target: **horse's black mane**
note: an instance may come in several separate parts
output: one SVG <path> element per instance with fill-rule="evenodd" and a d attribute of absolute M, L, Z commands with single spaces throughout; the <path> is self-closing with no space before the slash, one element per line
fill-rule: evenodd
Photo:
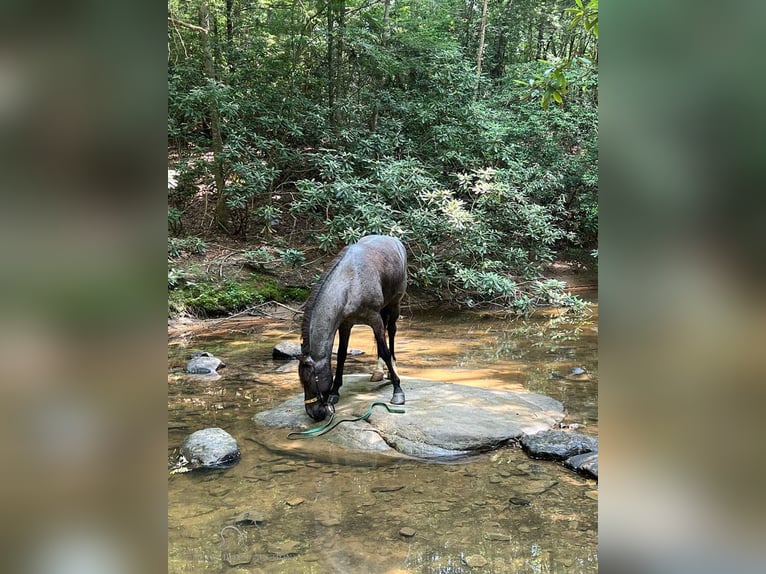
<path fill-rule="evenodd" d="M 350 246 L 346 246 L 334 259 L 323 273 L 318 281 L 313 288 L 310 295 L 305 304 L 301 330 L 302 341 L 301 346 L 301 351 L 304 356 L 308 356 L 310 352 L 310 328 L 311 318 L 315 303 L 321 292 L 327 280 L 333 272 L 343 257 Z"/>

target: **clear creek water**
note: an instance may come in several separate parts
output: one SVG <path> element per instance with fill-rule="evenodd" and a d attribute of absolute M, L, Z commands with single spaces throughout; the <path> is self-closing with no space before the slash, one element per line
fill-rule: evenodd
<path fill-rule="evenodd" d="M 299 341 L 299 325 L 288 319 L 251 318 L 223 323 L 207 322 L 212 328 L 169 338 L 168 415 L 169 462 L 175 459 L 184 436 L 211 425 L 224 428 L 239 441 L 242 461 L 230 469 L 172 475 L 168 481 L 168 572 L 364 573 L 594 573 L 598 571 L 597 530 L 598 489 L 596 480 L 584 478 L 554 462 L 531 460 L 516 446 L 448 463 L 390 460 L 338 451 L 321 439 L 285 442 L 286 429 L 265 430 L 252 423 L 253 414 L 270 408 L 302 390 L 293 364 L 271 360 L 271 348 L 281 340 Z M 397 337 L 398 368 L 402 375 L 507 390 L 525 389 L 551 396 L 563 402 L 567 413 L 564 423 L 578 425 L 578 433 L 598 435 L 597 388 L 598 308 L 595 303 L 587 317 L 574 319 L 552 313 L 525 320 L 465 313 L 448 316 L 403 313 Z M 217 381 L 195 381 L 181 372 L 192 350 L 209 350 L 227 363 Z M 365 354 L 348 358 L 346 373 L 370 372 L 375 363 L 375 345 L 369 327 L 354 327 L 350 345 Z M 573 367 L 584 367 L 590 374 L 590 381 L 573 381 L 562 378 Z M 259 519 L 256 524 L 235 525 L 236 516 L 248 510 Z"/>

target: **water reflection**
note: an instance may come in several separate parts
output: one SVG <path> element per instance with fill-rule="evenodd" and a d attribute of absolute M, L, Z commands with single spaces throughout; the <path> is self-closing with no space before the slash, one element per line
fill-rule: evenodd
<path fill-rule="evenodd" d="M 284 363 L 271 360 L 272 345 L 283 339 L 299 340 L 297 327 L 285 321 L 239 321 L 219 333 L 172 339 L 169 346 L 169 460 L 187 433 L 208 426 L 221 426 L 239 440 L 242 462 L 230 469 L 172 476 L 169 480 L 169 572 L 219 572 L 236 571 L 322 573 L 330 572 L 417 573 L 498 572 L 597 572 L 597 484 L 550 462 L 529 460 L 519 449 L 509 448 L 450 464 L 384 460 L 342 453 L 322 442 L 299 441 L 292 451 L 268 448 L 280 441 L 263 433 L 283 431 L 258 429 L 249 419 L 300 391 L 296 372 L 279 372 Z M 579 432 L 597 435 L 597 307 L 586 319 L 543 317 L 524 322 L 476 315 L 402 317 L 397 338 L 398 362 L 401 374 L 497 389 L 527 389 L 549 395 L 563 402 L 567 410 L 566 422 L 580 424 Z M 180 372 L 190 351 L 199 349 L 210 351 L 227 363 L 220 380 L 194 383 Z M 347 373 L 368 372 L 374 363 L 374 343 L 369 328 L 355 327 L 349 345 L 366 353 L 347 360 Z M 556 376 L 564 375 L 576 365 L 591 373 L 590 381 L 570 381 Z M 248 509 L 262 514 L 263 520 L 255 524 L 235 524 L 235 518 Z"/>

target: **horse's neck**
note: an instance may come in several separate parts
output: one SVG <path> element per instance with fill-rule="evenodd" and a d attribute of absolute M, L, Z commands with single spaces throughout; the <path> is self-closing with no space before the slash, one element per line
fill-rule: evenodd
<path fill-rule="evenodd" d="M 309 345 L 311 357 L 317 360 L 331 356 L 334 338 L 342 320 L 342 308 L 344 303 L 342 299 L 332 298 L 335 300 L 328 300 L 317 301 L 313 311 L 309 328 Z"/>

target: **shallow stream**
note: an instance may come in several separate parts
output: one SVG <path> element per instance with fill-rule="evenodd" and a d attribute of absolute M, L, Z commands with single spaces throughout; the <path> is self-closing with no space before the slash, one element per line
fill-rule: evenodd
<path fill-rule="evenodd" d="M 299 325 L 289 319 L 251 318 L 228 322 L 207 322 L 211 328 L 169 338 L 168 415 L 169 462 L 173 460 L 184 437 L 195 430 L 218 425 L 236 437 L 243 455 L 238 465 L 225 470 L 199 471 L 168 477 L 168 572 L 361 573 L 490 573 L 597 572 L 597 482 L 578 475 L 555 462 L 531 460 L 516 446 L 448 463 L 391 460 L 329 448 L 323 438 L 295 441 L 284 447 L 287 429 L 265 430 L 252 423 L 251 417 L 301 392 L 295 365 L 271 359 L 271 348 L 281 340 L 299 341 Z M 403 312 L 397 336 L 397 366 L 402 375 L 504 390 L 526 389 L 561 400 L 567 413 L 564 423 L 587 435 L 598 436 L 597 388 L 598 308 L 595 302 L 588 316 L 579 318 L 547 314 L 525 320 L 475 314 L 439 315 Z M 227 363 L 217 381 L 192 380 L 182 372 L 189 354 L 196 349 L 210 351 Z M 375 363 L 375 346 L 370 328 L 358 325 L 352 332 L 350 347 L 365 352 L 347 359 L 346 373 L 370 372 Z M 573 366 L 588 370 L 590 381 L 574 381 L 563 378 Z M 235 524 L 235 517 L 246 510 L 258 518 L 256 524 Z"/>

